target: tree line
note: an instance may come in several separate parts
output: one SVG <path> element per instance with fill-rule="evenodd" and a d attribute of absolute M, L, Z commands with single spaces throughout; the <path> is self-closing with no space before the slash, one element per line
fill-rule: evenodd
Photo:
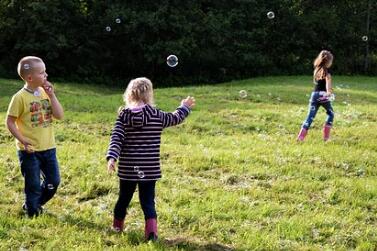
<path fill-rule="evenodd" d="M 146 0 L 109 1 L 69 0 L 36 1 L 20 0 L 0 0 L 0 76 L 16 78 L 16 66 L 19 59 L 26 55 L 36 55 L 42 57 L 46 62 L 49 75 L 56 79 L 84 82 L 94 82 L 106 84 L 123 84 L 133 77 L 146 76 L 163 85 L 216 82 L 267 75 L 311 74 L 313 59 L 321 49 L 328 49 L 335 55 L 334 74 L 363 74 L 372 75 L 377 73 L 377 34 L 376 30 L 377 14 L 377 0 L 271 0 L 267 1 L 251 0 L 201 0 L 197 1 L 163 0 L 150 1 Z M 179 65 L 173 68 L 166 65 L 166 57 L 172 53 L 179 58 Z M 268 11 L 274 12 L 275 18 L 267 18 Z"/>

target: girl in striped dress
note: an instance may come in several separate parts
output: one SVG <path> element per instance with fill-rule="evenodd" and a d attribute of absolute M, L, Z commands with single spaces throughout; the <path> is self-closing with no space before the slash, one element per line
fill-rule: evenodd
<path fill-rule="evenodd" d="M 157 240 L 157 217 L 154 200 L 155 196 L 155 185 L 157 180 L 161 178 L 160 161 L 160 150 L 161 134 L 164 128 L 177 125 L 183 122 L 190 112 L 195 103 L 195 99 L 189 96 L 181 101 L 181 105 L 172 113 L 162 111 L 153 107 L 153 89 L 151 81 L 146 78 L 137 78 L 130 81 L 124 94 L 125 108 L 121 109 L 112 132 L 109 147 L 106 158 L 108 162 L 108 171 L 111 172 L 115 171 L 115 164 L 118 160 L 118 175 L 120 184 L 119 191 L 119 196 L 114 209 L 113 229 L 118 232 L 123 231 L 127 207 L 128 207 L 137 186 L 138 186 L 140 204 L 144 213 L 145 221 L 145 236 L 147 240 Z"/>

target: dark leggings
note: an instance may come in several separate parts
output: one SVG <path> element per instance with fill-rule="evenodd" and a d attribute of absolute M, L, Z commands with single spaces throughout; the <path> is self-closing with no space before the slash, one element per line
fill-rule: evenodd
<path fill-rule="evenodd" d="M 156 181 L 136 181 L 120 180 L 119 197 L 114 209 L 114 217 L 119 220 L 123 220 L 126 215 L 127 209 L 129 205 L 138 184 L 139 198 L 142 209 L 143 210 L 145 219 L 157 218 L 155 207 L 155 200 L 154 202 L 155 194 L 155 187 Z"/>

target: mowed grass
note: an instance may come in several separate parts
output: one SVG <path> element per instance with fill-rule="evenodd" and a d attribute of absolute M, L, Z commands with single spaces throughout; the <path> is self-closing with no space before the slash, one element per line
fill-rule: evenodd
<path fill-rule="evenodd" d="M 58 96 L 65 109 L 65 120 L 54 123 L 62 182 L 57 194 L 46 206 L 46 214 L 36 219 L 26 218 L 21 209 L 23 201 L 23 182 L 13 140 L 1 122 L 0 132 L 0 249 L 57 250 L 98 250 L 102 249 L 143 250 L 333 250 L 377 250 L 377 244 L 377 120 L 377 77 L 334 77 L 335 101 L 333 105 L 336 115 L 331 141 L 327 143 L 322 142 L 321 128 L 325 118 L 324 109 L 320 110 L 305 142 L 297 143 L 295 138 L 306 115 L 309 96 L 312 87 L 310 76 L 258 78 L 209 86 L 155 89 L 156 106 L 172 112 L 186 95 L 196 96 L 197 106 L 184 124 L 164 130 L 161 151 L 163 177 L 157 184 L 156 202 L 159 225 L 159 242 L 146 243 L 143 236 L 144 220 L 136 193 L 126 219 L 126 231 L 121 234 L 111 232 L 112 211 L 118 194 L 118 178 L 107 174 L 105 156 L 111 131 L 118 109 L 122 104 L 123 88 L 62 83 L 55 83 Z M 4 121 L 10 97 L 23 85 L 20 81 L 2 79 L 0 83 L 0 120 Z M 247 90 L 246 99 L 239 96 L 239 90 Z"/>

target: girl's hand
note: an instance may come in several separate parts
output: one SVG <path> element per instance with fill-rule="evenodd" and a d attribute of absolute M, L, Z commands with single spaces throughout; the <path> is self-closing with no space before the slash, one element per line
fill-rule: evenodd
<path fill-rule="evenodd" d="M 108 161 L 108 166 L 107 164 L 108 172 L 109 173 L 113 173 L 115 170 L 115 160 L 112 158 L 111 157 Z"/>
<path fill-rule="evenodd" d="M 182 100 L 181 103 L 181 105 L 187 106 L 187 107 L 191 108 L 195 106 L 195 98 L 190 96 L 186 97 L 188 98 Z"/>
<path fill-rule="evenodd" d="M 53 86 L 50 82 L 46 80 L 44 84 L 43 83 L 42 87 L 45 91 L 50 98 L 54 93 L 54 89 Z"/>

